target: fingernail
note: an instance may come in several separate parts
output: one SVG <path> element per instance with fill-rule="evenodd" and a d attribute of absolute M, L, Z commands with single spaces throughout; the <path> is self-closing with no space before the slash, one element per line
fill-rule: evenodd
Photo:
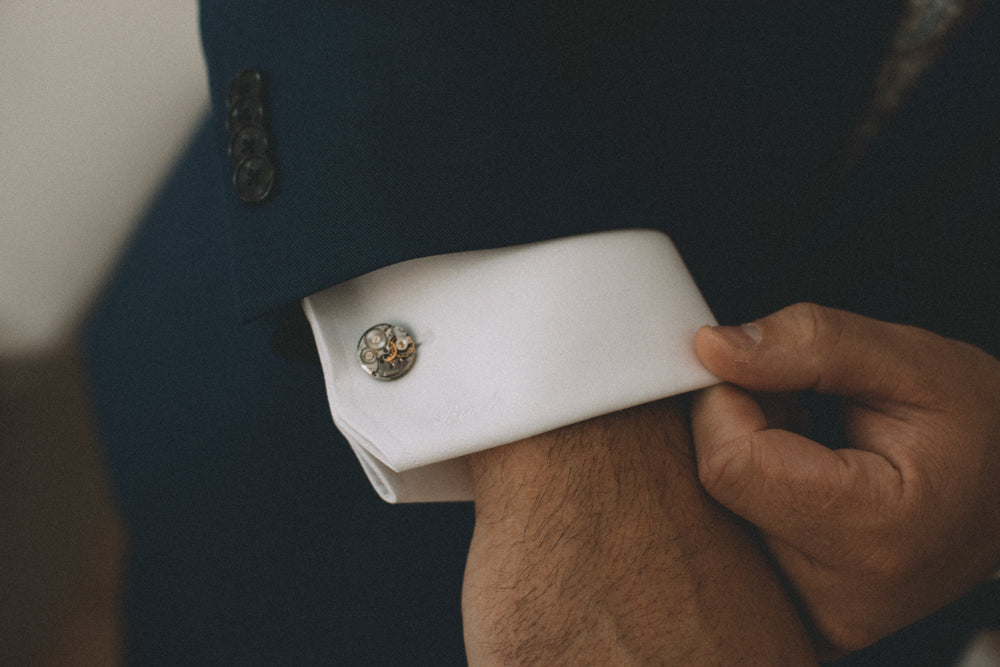
<path fill-rule="evenodd" d="M 760 328 L 754 323 L 750 323 L 739 326 L 719 326 L 713 328 L 714 333 L 723 339 L 727 344 L 736 349 L 746 351 L 751 350 L 757 346 L 761 339 L 762 335 Z"/>

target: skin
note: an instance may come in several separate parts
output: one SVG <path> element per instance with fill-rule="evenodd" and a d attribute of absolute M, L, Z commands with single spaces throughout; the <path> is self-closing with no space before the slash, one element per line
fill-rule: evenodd
<path fill-rule="evenodd" d="M 861 648 L 933 612 L 988 578 L 1000 565 L 1000 362 L 980 349 L 919 329 L 882 322 L 809 304 L 798 304 L 744 327 L 705 328 L 697 334 L 696 350 L 704 365 L 727 383 L 702 392 L 694 402 L 692 418 L 700 478 L 706 490 L 723 505 L 754 524 L 818 630 L 834 655 Z M 848 447 L 834 451 L 789 429 L 787 423 L 747 390 L 775 395 L 808 390 L 842 397 Z"/>
<path fill-rule="evenodd" d="M 560 664 L 815 665 L 814 653 L 800 619 L 767 558 L 746 526 L 711 500 L 698 483 L 684 407 L 675 399 L 633 408 L 474 455 L 468 460 L 475 480 L 476 524 L 464 580 L 463 609 L 467 656 L 471 665 Z"/>

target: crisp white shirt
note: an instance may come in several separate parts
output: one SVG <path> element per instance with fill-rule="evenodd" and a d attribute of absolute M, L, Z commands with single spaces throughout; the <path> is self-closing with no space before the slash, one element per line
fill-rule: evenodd
<path fill-rule="evenodd" d="M 716 323 L 675 248 L 665 234 L 651 230 L 624 230 L 591 234 L 493 250 L 474 251 L 417 259 L 386 267 L 308 297 L 302 302 L 317 342 L 333 419 L 352 447 L 377 492 L 388 502 L 456 501 L 472 499 L 472 483 L 463 456 L 628 407 L 708 386 L 718 381 L 699 364 L 692 341 L 699 326 Z M 358 357 L 358 343 L 367 329 L 382 322 L 404 327 L 417 342 L 416 358 L 411 370 L 394 381 L 378 381 L 364 371 Z"/>

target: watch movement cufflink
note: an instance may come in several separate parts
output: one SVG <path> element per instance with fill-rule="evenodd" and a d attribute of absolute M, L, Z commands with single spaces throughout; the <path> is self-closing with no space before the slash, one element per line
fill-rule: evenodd
<path fill-rule="evenodd" d="M 388 381 L 397 379 L 410 370 L 416 360 L 416 342 L 403 328 L 396 325 L 382 323 L 369 328 L 363 335 L 358 344 L 357 356 L 363 370 L 377 380 Z"/>

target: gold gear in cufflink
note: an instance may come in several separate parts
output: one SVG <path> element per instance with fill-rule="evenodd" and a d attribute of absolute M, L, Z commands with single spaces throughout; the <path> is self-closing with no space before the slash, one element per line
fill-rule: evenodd
<path fill-rule="evenodd" d="M 403 328 L 392 324 L 382 323 L 369 328 L 362 336 L 358 344 L 358 360 L 363 370 L 377 380 L 390 381 L 400 377 L 410 370 L 415 361 L 416 342 Z"/>

